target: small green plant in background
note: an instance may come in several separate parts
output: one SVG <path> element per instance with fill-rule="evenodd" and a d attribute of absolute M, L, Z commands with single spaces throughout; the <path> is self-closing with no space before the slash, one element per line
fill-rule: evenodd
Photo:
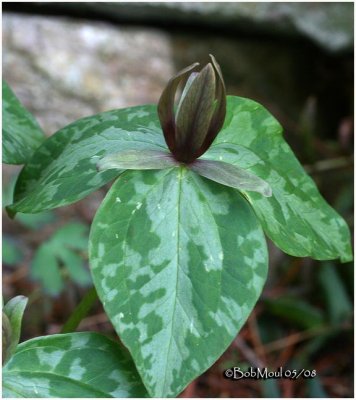
<path fill-rule="evenodd" d="M 32 263 L 30 276 L 34 279 L 40 281 L 45 291 L 49 294 L 54 296 L 59 295 L 64 288 L 64 278 L 67 276 L 74 282 L 81 286 L 86 287 L 91 285 L 92 281 L 88 270 L 85 269 L 83 257 L 79 252 L 86 253 L 88 244 L 87 229 L 86 225 L 79 223 L 68 223 L 56 231 L 48 240 L 41 244 L 35 253 Z"/>
<path fill-rule="evenodd" d="M 174 397 L 215 362 L 236 336 L 251 312 L 262 291 L 267 276 L 268 258 L 265 234 L 286 253 L 300 257 L 309 256 L 319 260 L 340 259 L 343 263 L 352 259 L 349 229 L 344 221 L 325 201 L 284 140 L 281 126 L 267 110 L 253 100 L 227 95 L 220 69 L 213 56 L 211 62 L 198 73 L 198 63 L 186 68 L 171 79 L 162 94 L 158 106 L 148 105 L 110 111 L 75 121 L 44 141 L 21 171 L 14 190 L 14 203 L 7 208 L 10 216 L 20 213 L 36 213 L 73 203 L 115 179 L 92 223 L 89 241 L 89 257 L 94 285 L 110 321 L 132 357 L 124 364 L 119 360 L 123 353 L 119 346 L 95 334 L 73 333 L 33 339 L 20 345 L 4 369 L 4 386 L 9 396 L 66 397 L 71 393 L 78 397 L 116 396 L 121 389 L 129 396 Z M 117 360 L 113 350 L 100 357 L 100 363 L 110 363 L 110 390 L 106 381 L 94 380 L 97 365 L 87 363 L 86 342 L 90 349 L 117 349 Z M 271 312 L 286 314 L 292 309 L 297 322 L 313 326 L 324 318 L 312 310 L 306 310 L 317 319 L 303 322 L 304 305 L 286 299 L 278 304 L 269 304 Z M 26 352 L 37 354 L 31 366 L 23 362 Z M 46 251 L 47 257 L 63 257 L 50 246 Z M 175 101 L 178 86 L 184 86 L 177 105 Z M 31 367 L 36 371 L 39 383 L 32 381 Z M 120 382 L 120 373 L 131 378 Z M 42 369 L 51 360 L 52 369 Z"/>
<path fill-rule="evenodd" d="M 85 265 L 88 258 L 87 254 L 88 246 L 88 226 L 79 222 L 67 222 L 66 224 L 56 229 L 47 240 L 43 241 L 40 245 L 35 246 L 36 249 L 30 267 L 29 275 L 34 280 L 40 283 L 44 292 L 52 296 L 58 296 L 65 286 L 65 282 L 70 280 L 81 287 L 87 287 L 93 284 L 88 270 Z M 15 217 L 21 228 L 25 228 L 32 234 L 39 230 L 49 226 L 54 223 L 58 223 L 58 219 L 53 211 L 49 210 L 35 214 L 24 214 L 20 213 Z M 19 242 L 13 234 L 4 236 L 2 245 L 3 257 L 3 263 L 7 266 L 15 269 L 23 262 L 25 257 L 23 248 L 24 244 Z M 3 194 L 3 204 L 9 204 L 12 200 L 12 192 L 14 188 L 14 181 L 12 178 L 9 183 L 4 187 Z M 31 243 L 32 248 L 35 245 Z"/>

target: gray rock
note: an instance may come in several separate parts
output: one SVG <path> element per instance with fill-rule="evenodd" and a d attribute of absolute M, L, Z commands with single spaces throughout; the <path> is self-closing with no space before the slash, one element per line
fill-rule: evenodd
<path fill-rule="evenodd" d="M 232 34 L 240 32 L 287 37 L 304 37 L 330 52 L 353 51 L 353 3 L 339 2 L 324 3 L 306 2 L 229 2 L 180 2 L 149 2 L 145 3 L 105 2 L 85 2 L 83 3 L 37 3 L 31 6 L 33 10 L 54 12 L 58 10 L 69 14 L 73 13 L 84 16 L 89 12 L 93 17 L 103 17 L 122 22 L 144 23 L 181 26 L 183 31 L 186 26 L 198 28 L 203 27 L 209 27 L 217 32 L 228 31 Z"/>
<path fill-rule="evenodd" d="M 171 54 L 171 46 L 167 36 L 153 29 L 120 28 L 104 23 L 67 20 L 62 18 L 49 18 L 6 14 L 3 19 L 3 76 L 21 100 L 37 117 L 41 125 L 48 134 L 81 117 L 116 108 L 148 103 L 156 103 L 165 84 L 174 71 Z"/>
<path fill-rule="evenodd" d="M 196 61 L 207 62 L 209 53 L 214 53 L 223 69 L 229 93 L 252 98 L 265 104 L 276 103 L 277 116 L 300 109 L 300 92 L 304 89 L 297 79 L 299 65 L 304 62 L 299 50 L 280 44 L 269 41 L 260 42 L 253 39 L 229 39 L 216 35 L 194 35 L 182 33 L 171 34 L 153 29 L 115 26 L 106 23 L 51 17 L 27 16 L 6 13 L 3 19 L 3 75 L 20 99 L 37 117 L 41 125 L 48 134 L 81 117 L 112 109 L 147 103 L 156 103 L 165 84 L 174 72 Z"/>

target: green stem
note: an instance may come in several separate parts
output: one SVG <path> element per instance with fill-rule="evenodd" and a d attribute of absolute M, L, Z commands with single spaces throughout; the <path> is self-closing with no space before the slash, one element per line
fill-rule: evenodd
<path fill-rule="evenodd" d="M 95 287 L 93 287 L 87 292 L 81 301 L 77 306 L 69 318 L 63 326 L 60 333 L 67 333 L 74 332 L 79 325 L 83 318 L 87 315 L 94 303 L 98 298 L 97 293 Z"/>

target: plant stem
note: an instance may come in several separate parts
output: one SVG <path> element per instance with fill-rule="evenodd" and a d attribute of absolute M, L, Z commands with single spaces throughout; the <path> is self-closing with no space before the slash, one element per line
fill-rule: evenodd
<path fill-rule="evenodd" d="M 74 332 L 79 325 L 83 318 L 87 315 L 94 303 L 98 298 L 97 293 L 95 287 L 93 287 L 87 292 L 81 301 L 77 306 L 69 318 L 63 326 L 60 333 L 67 333 Z"/>

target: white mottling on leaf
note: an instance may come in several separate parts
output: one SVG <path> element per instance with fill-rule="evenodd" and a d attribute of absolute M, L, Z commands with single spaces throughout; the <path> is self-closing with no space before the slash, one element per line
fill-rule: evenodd
<path fill-rule="evenodd" d="M 109 377 L 109 379 L 114 381 L 119 384 L 122 380 L 122 375 L 119 370 L 120 369 L 116 369 L 112 371 L 108 377 Z M 115 394 L 115 393 L 117 389 L 116 387 L 115 390 L 111 391 L 110 394 Z"/>
<path fill-rule="evenodd" d="M 70 348 L 73 349 L 81 348 L 87 345 L 90 340 L 90 336 L 79 335 L 73 336 L 75 335 L 71 336 L 71 343 Z"/>
<path fill-rule="evenodd" d="M 116 274 L 119 267 L 119 264 L 115 263 L 110 263 L 112 264 L 106 264 L 102 269 L 102 273 L 104 277 L 114 277 Z"/>
<path fill-rule="evenodd" d="M 60 362 L 64 354 L 65 353 L 61 350 L 49 351 L 44 348 L 40 348 L 36 351 L 41 366 L 45 366 L 49 368 L 50 370 L 55 368 Z"/>
<path fill-rule="evenodd" d="M 118 293 L 118 290 L 116 289 L 111 290 L 108 294 L 107 292 L 106 297 L 107 301 L 112 302 L 110 301 L 114 300 Z"/>
<path fill-rule="evenodd" d="M 72 364 L 70 367 L 70 369 L 69 376 L 73 379 L 81 380 L 83 376 L 86 371 L 86 368 L 80 365 L 81 364 L 81 360 L 80 358 L 76 358 L 72 363 Z"/>
<path fill-rule="evenodd" d="M 105 248 L 104 243 L 99 243 L 98 250 L 98 257 L 101 258 L 104 256 L 105 252 Z"/>

